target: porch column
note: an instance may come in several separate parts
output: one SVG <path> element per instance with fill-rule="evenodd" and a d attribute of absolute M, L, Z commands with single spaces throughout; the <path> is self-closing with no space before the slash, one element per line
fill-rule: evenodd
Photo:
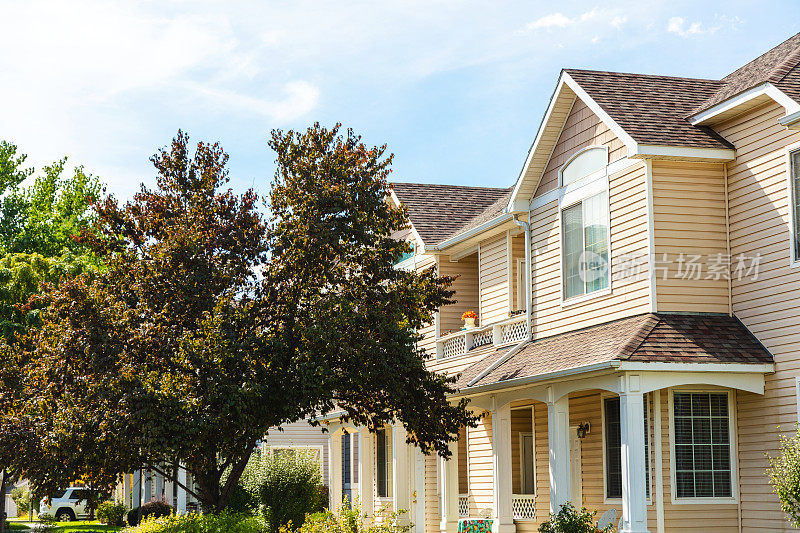
<path fill-rule="evenodd" d="M 414 533 L 425 533 L 426 529 L 426 489 L 425 485 L 426 471 L 426 458 L 421 449 L 415 446 L 413 453 L 414 472 L 413 513 Z"/>
<path fill-rule="evenodd" d="M 132 490 L 131 484 L 132 478 L 132 474 L 127 474 L 127 473 L 123 475 L 123 496 L 122 500 L 124 505 L 129 509 L 133 509 L 132 502 L 131 492 Z"/>
<path fill-rule="evenodd" d="M 143 503 L 147 503 L 151 501 L 153 497 L 152 494 L 153 472 L 148 468 L 146 472 L 144 483 L 144 492 Z"/>
<path fill-rule="evenodd" d="M 458 467 L 458 446 L 457 441 L 449 443 L 449 449 L 452 455 L 447 461 L 439 457 L 440 488 L 441 502 L 441 515 L 440 530 L 444 533 L 456 533 L 458 528 L 458 500 L 459 490 Z"/>
<path fill-rule="evenodd" d="M 155 488 L 155 498 L 158 500 L 162 500 L 162 499 L 166 501 L 165 486 L 165 479 L 163 475 L 155 473 L 157 474 L 154 474 L 155 478 L 154 482 Z"/>
<path fill-rule="evenodd" d="M 647 533 L 646 482 L 646 475 L 644 451 L 645 440 L 644 431 L 644 416 L 643 393 L 638 391 L 638 384 L 629 388 L 637 390 L 620 394 L 621 445 L 622 463 L 622 533 Z M 630 376 L 631 381 L 637 376 Z"/>
<path fill-rule="evenodd" d="M 342 490 L 342 432 L 336 430 L 329 438 L 329 479 L 330 510 L 335 511 L 341 506 L 343 497 Z"/>
<path fill-rule="evenodd" d="M 407 511 L 398 519 L 400 526 L 405 526 L 410 522 L 408 513 L 410 512 L 410 487 L 409 446 L 407 442 L 407 433 L 404 426 L 400 423 L 395 423 L 392 429 L 392 433 L 393 443 L 392 448 L 393 456 L 392 460 L 393 476 L 393 485 L 394 511 L 402 510 Z"/>
<path fill-rule="evenodd" d="M 186 469 L 183 465 L 179 465 L 177 471 L 177 481 L 180 485 L 178 486 L 177 491 L 176 514 L 186 514 L 187 508 L 187 492 L 183 487 L 187 486 L 187 473 Z"/>
<path fill-rule="evenodd" d="M 374 444 L 374 439 L 368 429 L 362 428 L 359 432 L 359 443 L 358 466 L 359 480 L 358 478 L 359 492 L 359 496 L 363 513 L 369 517 L 373 517 L 373 505 L 374 501 L 373 486 Z"/>
<path fill-rule="evenodd" d="M 141 469 L 133 474 L 132 485 L 132 507 L 130 508 L 139 507 L 142 505 L 142 471 Z"/>
<path fill-rule="evenodd" d="M 492 411 L 492 440 L 493 474 L 494 517 L 493 528 L 493 533 L 514 533 L 516 529 L 513 519 L 512 504 L 512 467 L 511 444 L 511 416 L 510 403 Z"/>
<path fill-rule="evenodd" d="M 554 397 L 554 391 L 549 387 L 547 392 L 548 420 L 549 467 L 550 487 L 550 513 L 556 513 L 562 505 L 570 501 L 571 497 L 570 455 L 569 450 L 569 399 L 566 395 L 556 401 Z"/>

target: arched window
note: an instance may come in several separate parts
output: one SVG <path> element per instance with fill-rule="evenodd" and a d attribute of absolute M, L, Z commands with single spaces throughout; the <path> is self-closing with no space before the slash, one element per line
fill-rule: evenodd
<path fill-rule="evenodd" d="M 561 185 L 564 186 L 581 179 L 596 172 L 604 169 L 608 163 L 608 157 L 606 148 L 600 147 L 586 149 L 579 153 L 570 160 L 561 170 Z"/>

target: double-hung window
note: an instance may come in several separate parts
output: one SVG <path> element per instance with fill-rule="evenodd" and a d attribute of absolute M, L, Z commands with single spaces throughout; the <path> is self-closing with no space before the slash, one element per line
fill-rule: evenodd
<path fill-rule="evenodd" d="M 675 486 L 675 495 L 678 499 L 685 498 L 729 498 L 733 497 L 732 476 L 732 461 L 731 428 L 729 408 L 729 397 L 727 392 L 674 392 L 673 397 Z"/>
<path fill-rule="evenodd" d="M 561 220 L 562 236 L 563 300 L 608 289 L 610 285 L 609 250 L 609 222 L 607 185 L 608 153 L 605 147 L 591 147 L 575 155 L 560 171 L 560 180 L 562 197 Z"/>
<path fill-rule="evenodd" d="M 605 469 L 606 499 L 618 499 L 622 497 L 622 449 L 621 436 L 620 401 L 619 397 L 604 398 L 604 416 Z M 646 497 L 650 499 L 649 423 L 647 395 L 643 397 L 644 407 L 644 447 L 646 480 L 645 485 Z"/>
<path fill-rule="evenodd" d="M 608 200 L 606 191 L 579 202 L 562 210 L 564 279 L 564 300 L 609 288 L 609 255 Z"/>
<path fill-rule="evenodd" d="M 790 209 L 792 213 L 792 226 L 791 230 L 792 240 L 791 244 L 792 252 L 792 259 L 793 263 L 800 263 L 800 146 L 795 150 L 790 150 L 788 154 L 788 166 L 790 186 Z"/>

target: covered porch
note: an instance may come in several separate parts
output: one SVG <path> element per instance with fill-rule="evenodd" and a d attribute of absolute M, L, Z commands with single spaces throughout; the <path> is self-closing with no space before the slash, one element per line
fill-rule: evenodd
<path fill-rule="evenodd" d="M 471 398 L 470 408 L 485 415 L 477 427 L 462 430 L 459 440 L 451 444 L 452 457 L 448 460 L 421 455 L 417 449 L 405 445 L 404 430 L 399 424 L 390 428 L 392 446 L 379 461 L 374 442 L 358 458 L 359 492 L 369 515 L 381 504 L 410 511 L 406 516 L 417 532 L 457 532 L 460 520 L 491 518 L 493 532 L 532 532 L 565 502 L 597 512 L 596 520 L 608 510 L 615 528 L 627 533 L 678 531 L 739 531 L 738 408 L 764 394 L 764 374 L 774 371 L 771 357 L 734 318 L 724 317 L 669 317 L 649 314 L 532 342 L 509 352 L 497 352 L 462 372 L 459 382 L 460 395 Z M 388 461 L 392 490 L 388 500 L 378 498 L 380 460 Z M 350 428 L 358 432 L 360 445 L 375 437 L 358 428 Z M 340 492 L 332 490 L 332 501 L 340 501 Z"/>

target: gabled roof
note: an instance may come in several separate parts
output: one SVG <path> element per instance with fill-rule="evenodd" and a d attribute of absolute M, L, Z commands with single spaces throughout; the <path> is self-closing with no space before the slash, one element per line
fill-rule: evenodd
<path fill-rule="evenodd" d="M 617 361 L 688 363 L 716 363 L 769 364 L 773 362 L 772 356 L 736 318 L 725 315 L 692 315 L 647 313 L 533 341 L 512 355 L 502 351 L 494 352 L 465 370 L 461 375 L 456 385 L 461 390 L 526 378 Z"/>
<path fill-rule="evenodd" d="M 410 221 L 425 245 L 434 245 L 479 225 L 501 214 L 507 204 L 511 189 L 505 188 L 478 187 L 434 184 L 403 183 L 392 183 L 393 191 L 398 200 L 407 208 Z"/>
<path fill-rule="evenodd" d="M 711 96 L 694 109 L 691 114 L 697 114 L 734 96 L 759 85 L 766 83 L 774 85 L 796 102 L 800 104 L 800 32 L 725 77 L 721 80 L 722 86 Z"/>
<path fill-rule="evenodd" d="M 686 119 L 687 115 L 701 103 L 707 100 L 723 86 L 723 81 L 610 72 L 567 69 L 565 70 L 614 121 L 639 144 L 704 148 L 732 148 L 731 144 L 709 128 L 691 125 Z"/>

